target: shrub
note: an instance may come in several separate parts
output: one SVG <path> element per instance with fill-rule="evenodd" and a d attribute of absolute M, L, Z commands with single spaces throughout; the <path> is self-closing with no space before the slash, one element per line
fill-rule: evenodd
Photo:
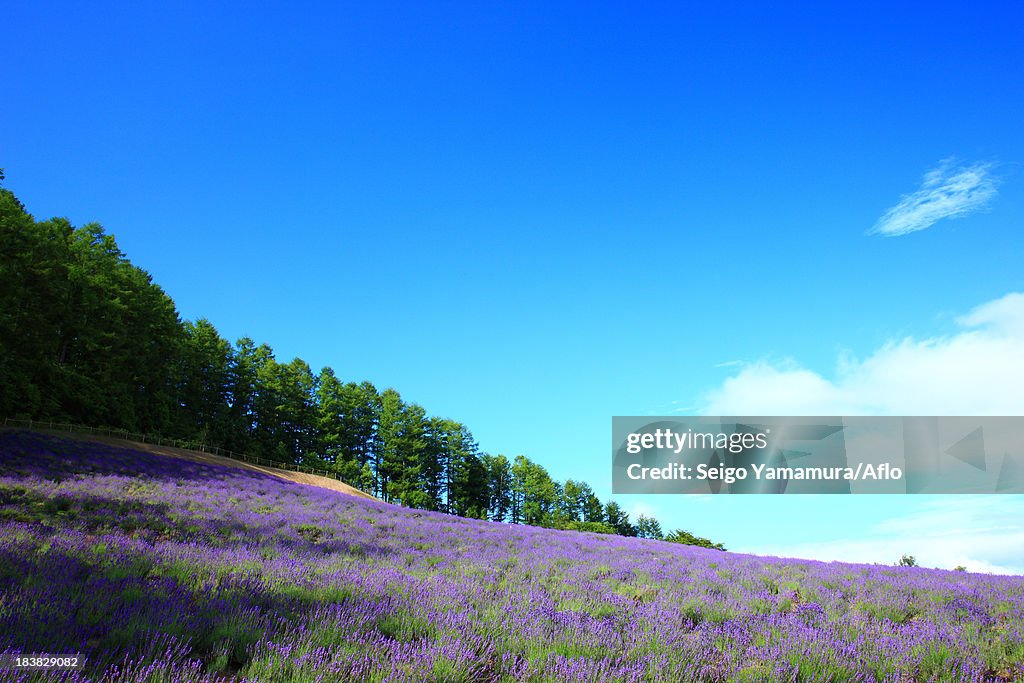
<path fill-rule="evenodd" d="M 718 550 L 725 551 L 726 549 L 722 543 L 715 543 L 705 538 L 696 536 L 687 531 L 680 529 L 671 532 L 665 536 L 664 540 L 669 542 L 696 546 Z"/>
<path fill-rule="evenodd" d="M 616 529 L 603 522 L 590 522 L 571 521 L 557 526 L 558 529 L 581 531 L 606 534 L 617 534 Z"/>

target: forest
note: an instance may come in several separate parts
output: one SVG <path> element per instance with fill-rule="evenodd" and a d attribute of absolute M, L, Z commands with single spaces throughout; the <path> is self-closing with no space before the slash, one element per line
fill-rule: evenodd
<path fill-rule="evenodd" d="M 244 337 L 233 343 L 223 338 L 210 320 L 183 321 L 169 295 L 119 249 L 114 238 L 95 222 L 77 228 L 62 217 L 37 222 L 10 190 L 0 187 L 0 368 L 0 416 L 60 420 L 186 439 L 292 464 L 322 468 L 386 502 L 478 519 L 660 539 L 724 550 L 723 546 L 680 529 L 665 535 L 658 520 L 641 515 L 634 522 L 616 501 L 603 502 L 585 481 L 555 481 L 544 467 L 524 456 L 483 453 L 468 427 L 456 420 L 429 415 L 424 407 L 404 399 L 393 387 L 380 390 L 369 382 L 344 380 L 330 366 L 315 371 L 301 358 L 279 361 L 270 345 Z"/>

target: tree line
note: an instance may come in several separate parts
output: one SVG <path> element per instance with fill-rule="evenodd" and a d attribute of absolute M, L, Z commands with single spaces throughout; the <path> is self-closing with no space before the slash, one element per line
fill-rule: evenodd
<path fill-rule="evenodd" d="M 663 539 L 721 549 L 721 545 L 679 530 L 666 535 L 656 519 L 641 515 L 634 522 L 616 501 L 602 502 L 586 481 L 555 481 L 543 466 L 522 455 L 511 457 L 483 453 L 466 424 L 432 415 L 391 388 L 379 390 L 369 382 L 344 381 L 328 366 L 316 373 L 304 360 L 279 361 L 269 345 L 244 337 L 231 344 L 209 320 L 182 321 L 172 300 L 144 270 L 134 265 L 98 223 L 75 227 L 62 217 L 37 222 L 11 191 L 0 187 L 0 360 L 0 415 L 63 420 L 197 440 L 213 446 L 332 471 L 343 480 L 389 503 L 495 521 Z"/>

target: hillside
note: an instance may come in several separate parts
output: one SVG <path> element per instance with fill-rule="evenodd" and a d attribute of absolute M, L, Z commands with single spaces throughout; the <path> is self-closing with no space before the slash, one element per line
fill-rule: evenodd
<path fill-rule="evenodd" d="M 86 670 L 57 680 L 78 681 L 650 681 L 1011 681 L 1024 677 L 1024 579 L 907 568 L 817 563 L 745 556 L 645 540 L 485 522 L 414 510 L 298 483 L 256 470 L 31 432 L 5 431 L 0 433 L 0 652 L 85 653 Z M 33 681 L 36 674 L 0 669 L 0 680 Z"/>
<path fill-rule="evenodd" d="M 10 189 L 0 189 L 0 294 L 0 415 L 20 422 L 115 427 L 122 434 L 173 436 L 176 443 L 202 444 L 215 452 L 244 453 L 284 467 L 325 472 L 380 500 L 418 509 L 452 512 L 461 516 L 556 528 L 585 528 L 628 536 L 662 537 L 664 529 L 649 515 L 632 520 L 615 500 L 602 501 L 585 480 L 555 480 L 543 464 L 522 453 L 510 455 L 485 451 L 465 423 L 432 413 L 393 388 L 339 376 L 329 365 L 316 370 L 299 357 L 278 360 L 272 347 L 245 336 L 229 342 L 208 319 L 183 320 L 174 302 L 147 271 L 132 263 L 113 237 L 95 222 L 75 228 L 67 219 L 36 220 Z"/>
<path fill-rule="evenodd" d="M 347 494 L 370 499 L 375 499 L 370 495 L 337 479 L 296 471 L 254 464 L 211 453 L 159 444 L 138 442 L 109 436 L 76 434 L 72 437 L 78 441 L 95 442 L 168 457 L 221 466 L 241 468 L 274 476 L 285 480 L 332 490 Z M 47 430 L 33 430 L 58 436 L 66 436 L 64 432 Z M 1 434 L 6 428 L 0 427 Z"/>

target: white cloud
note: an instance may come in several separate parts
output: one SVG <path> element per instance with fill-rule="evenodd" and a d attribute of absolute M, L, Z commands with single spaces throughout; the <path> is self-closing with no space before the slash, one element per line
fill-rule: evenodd
<path fill-rule="evenodd" d="M 738 552 L 829 561 L 893 564 L 904 554 L 913 555 L 921 566 L 949 569 L 961 566 L 972 572 L 1000 574 L 1024 574 L 1024 563 L 1019 549 L 1024 547 L 1024 528 L 1019 524 L 1024 515 L 1024 500 L 1018 496 L 959 496 L 925 503 L 911 516 L 890 519 L 876 525 L 862 538 L 810 543 L 735 548 Z"/>
<path fill-rule="evenodd" d="M 832 379 L 800 366 L 796 361 L 750 363 L 703 397 L 700 413 L 711 415 L 1024 415 L 1024 327 L 1024 293 L 1012 293 L 978 307 L 957 320 L 963 329 L 952 335 L 923 339 L 907 338 L 890 341 L 863 360 L 839 356 Z"/>
<path fill-rule="evenodd" d="M 826 377 L 791 360 L 780 363 L 760 362 L 748 364 L 703 397 L 702 415 L 1024 415 L 1024 293 L 1012 293 L 977 307 L 957 320 L 962 329 L 951 335 L 923 339 L 907 338 L 890 341 L 861 361 L 841 354 L 832 377 Z M 893 564 L 903 553 L 914 554 L 923 566 L 952 568 L 960 564 L 976 572 L 1024 574 L 1024 496 L 991 495 L 983 496 L 956 496 L 932 503 L 923 502 L 915 514 L 882 522 L 858 537 L 814 543 L 777 544 L 734 548 L 739 552 L 846 562 Z"/>
<path fill-rule="evenodd" d="M 898 204 L 887 211 L 869 232 L 886 236 L 898 236 L 925 229 L 944 218 L 958 218 L 983 208 L 996 194 L 996 182 L 991 173 L 992 163 L 979 163 L 971 165 L 957 165 L 953 159 L 946 159 L 936 168 L 925 174 L 920 189 L 912 194 L 903 196 Z"/>
<path fill-rule="evenodd" d="M 1011 293 L 1001 298 L 977 307 L 957 320 L 964 327 L 985 327 L 998 330 L 1005 334 L 1018 337 L 1024 337 L 1024 293 Z"/>

